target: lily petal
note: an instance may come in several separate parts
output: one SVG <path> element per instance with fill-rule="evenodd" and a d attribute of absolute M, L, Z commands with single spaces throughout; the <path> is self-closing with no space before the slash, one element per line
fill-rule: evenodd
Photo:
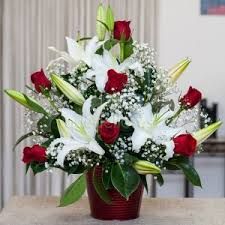
<path fill-rule="evenodd" d="M 68 37 L 66 37 L 68 51 L 70 56 L 76 61 L 78 62 L 82 59 L 84 58 L 84 51 L 82 46 L 78 44 L 75 40 Z"/>
<path fill-rule="evenodd" d="M 96 153 L 96 154 L 103 155 L 104 155 L 105 152 L 103 148 L 98 144 L 96 140 L 93 139 L 89 144 L 88 148 L 92 151 Z"/>
<path fill-rule="evenodd" d="M 131 138 L 133 146 L 134 151 L 138 153 L 140 150 L 140 149 L 145 143 L 149 137 L 149 136 L 146 132 L 141 129 L 137 127 L 135 127 L 134 131 Z"/>

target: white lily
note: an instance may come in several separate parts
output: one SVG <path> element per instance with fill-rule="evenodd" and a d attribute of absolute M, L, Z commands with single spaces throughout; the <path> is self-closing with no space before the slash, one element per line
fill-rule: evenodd
<path fill-rule="evenodd" d="M 131 117 L 131 121 L 133 125 L 134 129 L 134 132 L 132 136 L 133 149 L 137 152 L 139 152 L 141 147 L 146 143 L 147 139 L 151 139 L 152 140 L 156 143 L 165 145 L 166 147 L 165 153 L 166 153 L 165 159 L 167 160 L 171 157 L 173 156 L 173 152 L 174 146 L 172 141 L 172 137 L 181 132 L 181 129 L 173 128 L 166 125 L 166 120 L 174 113 L 171 111 L 169 111 L 167 107 L 162 108 L 162 109 L 159 113 L 154 115 L 152 111 L 152 107 L 150 103 L 149 103 L 142 107 L 136 111 L 135 111 Z"/>
<path fill-rule="evenodd" d="M 62 150 L 59 150 L 57 157 L 57 164 L 63 167 L 64 161 L 66 156 L 70 151 L 74 150 L 85 149 L 89 151 L 95 152 L 96 154 L 103 155 L 104 151 L 100 145 L 99 145 L 95 139 L 96 132 L 99 120 L 100 115 L 102 111 L 106 104 L 105 103 L 98 107 L 93 115 L 90 111 L 92 98 L 88 98 L 84 103 L 82 110 L 82 116 L 78 114 L 72 110 L 65 108 L 61 109 L 62 116 L 65 118 L 65 125 L 69 134 L 65 138 L 64 136 L 55 140 L 51 143 L 50 148 L 54 148 L 57 144 L 63 144 Z"/>
<path fill-rule="evenodd" d="M 107 74 L 108 70 L 112 69 L 119 73 L 125 73 L 127 69 L 131 69 L 135 70 L 135 69 L 139 70 L 140 73 L 143 73 L 143 69 L 139 62 L 134 63 L 132 58 L 130 57 L 125 60 L 120 64 L 118 62 L 115 57 L 113 57 L 111 53 L 109 51 L 105 50 L 104 49 L 103 56 L 95 54 L 93 60 L 92 59 L 91 69 L 87 71 L 86 76 L 87 78 L 91 78 L 95 76 L 95 80 L 97 88 L 100 92 L 104 92 L 105 84 L 106 84 L 108 80 L 108 76 Z"/>
<path fill-rule="evenodd" d="M 75 40 L 68 37 L 66 37 L 68 52 L 69 53 L 66 52 L 57 50 L 55 47 L 49 47 L 49 49 L 58 53 L 61 57 L 64 60 L 72 66 L 76 66 L 79 62 L 83 61 L 84 62 L 89 66 L 90 66 L 95 53 L 97 50 L 104 42 L 98 40 L 97 36 L 94 36 L 87 44 L 85 48 L 76 41 Z"/>

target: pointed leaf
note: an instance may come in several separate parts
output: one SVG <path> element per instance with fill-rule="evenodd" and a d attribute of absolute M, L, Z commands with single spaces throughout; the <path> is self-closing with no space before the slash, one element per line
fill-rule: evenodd
<path fill-rule="evenodd" d="M 111 204 L 111 199 L 109 195 L 104 186 L 101 178 L 96 176 L 95 174 L 96 174 L 95 172 L 96 166 L 93 171 L 93 182 L 95 189 L 99 196 L 105 203 L 110 204 Z"/>
<path fill-rule="evenodd" d="M 146 175 L 140 175 L 140 177 L 141 181 L 145 188 L 148 195 L 148 190 L 149 192 L 148 187 L 146 176 Z"/>
<path fill-rule="evenodd" d="M 119 163 L 117 163 L 113 165 L 111 173 L 111 178 L 113 186 L 114 186 L 121 195 L 127 199 L 129 199 L 129 197 L 137 188 L 140 182 L 140 178 L 136 171 L 131 167 L 123 165 L 122 167 Z"/>
<path fill-rule="evenodd" d="M 27 96 L 24 94 L 23 94 L 25 99 L 26 99 L 27 102 L 30 108 L 31 109 L 35 112 L 40 113 L 47 115 L 47 113 L 43 108 L 42 106 L 41 106 L 35 101 L 31 98 Z"/>
<path fill-rule="evenodd" d="M 104 186 L 106 190 L 110 189 L 112 187 L 111 178 L 111 166 L 109 167 L 104 168 L 102 176 L 102 181 Z M 107 168 L 108 172 L 106 173 L 105 171 Z"/>
<path fill-rule="evenodd" d="M 84 193 L 86 189 L 86 183 L 85 176 L 83 173 L 80 177 L 67 188 L 62 196 L 61 195 L 60 203 L 59 207 L 63 207 L 72 204 L 80 199 Z"/>
<path fill-rule="evenodd" d="M 20 143 L 27 138 L 34 135 L 34 133 L 32 132 L 30 132 L 22 136 L 18 139 L 13 147 L 13 152 L 19 143 Z"/>

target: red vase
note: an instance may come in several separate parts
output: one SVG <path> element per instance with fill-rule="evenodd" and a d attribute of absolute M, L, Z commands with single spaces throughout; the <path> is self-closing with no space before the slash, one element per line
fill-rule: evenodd
<path fill-rule="evenodd" d="M 87 181 L 87 189 L 90 206 L 91 216 L 97 219 L 104 220 L 128 220 L 138 218 L 139 216 L 143 193 L 143 189 L 144 189 L 142 184 L 140 184 L 136 191 L 132 193 L 128 200 L 127 200 L 122 196 L 121 196 L 119 192 L 114 189 L 109 189 L 108 193 L 112 200 L 111 204 L 108 204 L 103 201 L 99 196 L 95 190 L 92 179 L 93 175 L 93 170 L 91 170 L 87 173 L 86 177 Z M 102 178 L 102 168 L 98 166 L 95 170 L 95 176 Z"/>

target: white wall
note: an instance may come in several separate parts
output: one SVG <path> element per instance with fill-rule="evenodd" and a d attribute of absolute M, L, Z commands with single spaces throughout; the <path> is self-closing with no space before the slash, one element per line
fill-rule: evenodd
<path fill-rule="evenodd" d="M 200 16 L 200 0 L 158 0 L 158 9 L 157 44 L 158 60 L 160 65 L 165 66 L 169 68 L 181 59 L 188 56 L 192 58 L 192 62 L 185 74 L 180 78 L 179 83 L 184 92 L 191 85 L 201 90 L 210 102 L 215 101 L 219 103 L 219 117 L 225 122 L 225 16 Z M 224 197 L 224 158 L 215 158 L 200 158 L 195 160 L 195 166 L 202 178 L 203 189 L 195 188 L 194 192 L 194 196 L 199 197 Z M 175 175 L 170 176 L 176 176 L 176 179 L 168 179 L 167 189 L 173 189 L 175 183 L 181 187 L 182 181 Z M 168 191 L 162 188 L 156 193 L 160 196 L 169 196 Z M 225 138 L 225 124 L 220 131 L 218 136 Z M 180 189 L 173 195 L 178 196 L 183 196 Z"/>
<path fill-rule="evenodd" d="M 185 92 L 190 84 L 201 90 L 206 98 L 208 98 L 210 102 L 214 101 L 219 102 L 219 115 L 222 120 L 225 121 L 225 16 L 200 16 L 200 0 L 158 0 L 158 30 L 157 49 L 160 65 L 164 65 L 168 68 L 184 57 L 189 56 L 192 58 L 192 63 L 184 75 L 180 80 L 179 83 Z M 220 131 L 218 135 L 225 137 L 225 124 Z"/>

